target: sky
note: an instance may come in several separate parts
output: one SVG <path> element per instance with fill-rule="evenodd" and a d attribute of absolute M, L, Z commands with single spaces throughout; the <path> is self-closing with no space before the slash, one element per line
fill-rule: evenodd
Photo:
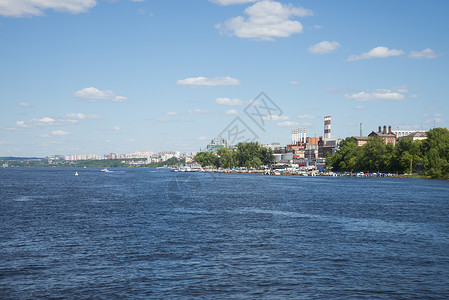
<path fill-rule="evenodd" d="M 0 156 L 37 156 L 147 152 L 169 151 L 194 152 L 205 148 L 213 137 L 229 138 L 231 142 L 248 141 L 290 143 L 293 129 L 305 128 L 309 137 L 323 136 L 325 116 L 332 116 L 332 136 L 336 138 L 359 135 L 361 126 L 364 136 L 384 125 L 391 125 L 393 130 L 426 130 L 436 127 L 449 127 L 449 75 L 449 1 L 433 0 L 378 0 L 374 1 L 340 0 L 303 1 L 287 0 L 0 0 Z"/>

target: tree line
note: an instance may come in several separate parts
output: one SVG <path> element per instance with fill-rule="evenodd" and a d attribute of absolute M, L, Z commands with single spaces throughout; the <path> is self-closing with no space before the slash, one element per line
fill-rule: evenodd
<path fill-rule="evenodd" d="M 211 152 L 200 152 L 194 157 L 195 161 L 203 166 L 203 167 L 210 166 L 218 168 L 235 168 L 239 167 L 254 168 L 258 168 L 263 165 L 269 165 L 274 163 L 274 156 L 272 150 L 261 146 L 256 142 L 249 142 L 245 143 L 239 143 L 233 148 L 225 148 L 225 147 L 217 149 L 217 153 Z"/>
<path fill-rule="evenodd" d="M 437 178 L 445 177 L 449 176 L 449 130 L 441 128 L 434 128 L 427 132 L 427 139 L 414 141 L 410 138 L 402 138 L 396 145 L 390 144 L 385 145 L 382 140 L 374 137 L 368 139 L 367 143 L 362 146 L 357 146 L 355 140 L 349 137 L 342 141 L 339 149 L 334 155 L 326 157 L 326 166 L 334 171 L 359 172 L 412 173 L 418 171 L 425 175 Z"/>

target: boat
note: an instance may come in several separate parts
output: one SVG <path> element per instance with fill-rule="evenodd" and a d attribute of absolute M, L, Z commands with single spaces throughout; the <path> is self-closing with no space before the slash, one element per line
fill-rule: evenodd
<path fill-rule="evenodd" d="M 111 171 L 106 168 L 104 169 L 102 169 L 101 172 L 113 172 Z"/>
<path fill-rule="evenodd" d="M 75 171 L 75 176 L 79 176 L 80 175 L 76 172 Z"/>

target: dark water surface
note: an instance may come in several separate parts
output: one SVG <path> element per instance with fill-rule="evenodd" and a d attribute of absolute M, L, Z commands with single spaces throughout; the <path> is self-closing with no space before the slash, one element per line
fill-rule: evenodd
<path fill-rule="evenodd" d="M 117 169 L 111 173 L 101 173 L 99 169 L 49 168 L 0 168 L 0 299 L 62 298 L 66 299 L 161 298 L 212 298 L 325 299 L 329 298 L 444 299 L 449 297 L 449 182 L 433 180 L 376 178 L 276 177 L 245 174 L 180 173 L 151 169 Z"/>

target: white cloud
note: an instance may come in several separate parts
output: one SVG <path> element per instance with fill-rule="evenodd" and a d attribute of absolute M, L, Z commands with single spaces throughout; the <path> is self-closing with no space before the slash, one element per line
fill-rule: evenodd
<path fill-rule="evenodd" d="M 56 131 L 52 131 L 51 134 L 52 135 L 57 136 L 61 136 L 68 135 L 69 133 L 65 131 L 61 130 L 54 130 Z"/>
<path fill-rule="evenodd" d="M 406 99 L 404 94 L 396 90 L 383 89 L 379 89 L 375 91 L 369 91 L 350 94 L 345 94 L 346 99 L 352 99 L 358 101 L 395 101 L 402 100 Z"/>
<path fill-rule="evenodd" d="M 244 105 L 244 102 L 241 100 L 237 98 L 229 99 L 231 98 L 216 98 L 216 103 L 220 105 L 231 106 L 240 106 Z"/>
<path fill-rule="evenodd" d="M 414 51 L 410 52 L 409 56 L 410 58 L 421 59 L 425 58 L 426 59 L 432 59 L 437 57 L 436 53 L 431 49 L 429 48 L 427 48 L 421 51 Z"/>
<path fill-rule="evenodd" d="M 112 130 L 116 131 L 120 131 L 121 130 L 119 126 L 116 126 L 112 128 L 114 129 Z"/>
<path fill-rule="evenodd" d="M 196 87 L 205 87 L 226 86 L 233 86 L 240 85 L 241 83 L 238 79 L 232 78 L 228 76 L 226 77 L 207 78 L 205 77 L 196 77 L 183 79 L 176 82 L 177 85 L 182 85 Z"/>
<path fill-rule="evenodd" d="M 307 115 L 308 114 L 304 115 L 299 115 L 298 118 L 301 119 L 305 119 L 309 120 L 317 118 L 316 117 L 312 115 Z"/>
<path fill-rule="evenodd" d="M 60 125 L 61 122 L 57 122 L 55 119 L 48 117 L 43 117 L 45 118 L 37 119 L 33 119 L 26 121 L 17 121 L 16 123 L 16 127 L 19 128 L 31 128 L 40 126 L 53 125 Z"/>
<path fill-rule="evenodd" d="M 298 85 L 301 83 L 299 81 L 293 80 L 294 81 L 290 81 L 289 84 L 294 85 Z"/>
<path fill-rule="evenodd" d="M 309 47 L 308 50 L 310 53 L 317 54 L 325 54 L 333 52 L 340 48 L 341 46 L 338 42 L 334 41 L 331 42 L 327 41 L 323 41 Z"/>
<path fill-rule="evenodd" d="M 393 56 L 399 56 L 404 54 L 403 50 L 390 49 L 386 47 L 377 47 L 371 50 L 360 55 L 351 55 L 348 59 L 348 61 L 356 61 L 365 59 L 378 58 L 385 58 Z"/>
<path fill-rule="evenodd" d="M 414 94 L 409 97 L 411 98 L 415 98 L 413 99 L 419 98 L 419 95 L 415 94 Z"/>
<path fill-rule="evenodd" d="M 55 119 L 47 117 L 45 117 L 39 120 L 38 121 L 43 123 L 46 124 L 50 124 L 55 122 Z"/>
<path fill-rule="evenodd" d="M 105 91 L 97 90 L 99 89 L 92 87 L 88 87 L 90 88 L 85 88 L 74 93 L 74 97 L 87 100 L 93 102 L 101 100 L 106 100 L 116 102 L 125 102 L 129 100 L 125 97 L 116 95 L 114 92 L 110 91 Z"/>
<path fill-rule="evenodd" d="M 230 19 L 221 24 L 216 25 L 216 28 L 227 34 L 234 35 L 241 38 L 247 38 L 259 40 L 274 40 L 275 37 L 288 37 L 293 34 L 302 33 L 303 27 L 299 21 L 291 19 L 294 17 L 303 17 L 313 15 L 312 11 L 301 7 L 295 7 L 291 5 L 284 5 L 279 2 L 268 0 L 264 0 L 255 3 L 244 11 L 248 16 L 247 18 L 240 16 Z"/>
<path fill-rule="evenodd" d="M 354 107 L 358 110 L 361 110 L 366 109 L 366 106 L 364 106 L 358 105 L 360 106 L 356 106 Z"/>
<path fill-rule="evenodd" d="M 231 110 L 226 111 L 225 114 L 230 115 L 235 115 L 239 114 L 239 111 L 238 111 L 234 109 L 229 109 Z"/>
<path fill-rule="evenodd" d="M 29 107 L 32 106 L 28 103 L 24 102 L 20 102 L 18 105 L 22 107 Z"/>
<path fill-rule="evenodd" d="M 242 4 L 251 3 L 256 1 L 258 0 L 208 0 L 211 2 L 220 5 L 225 6 L 237 4 Z"/>
<path fill-rule="evenodd" d="M 100 116 L 91 114 L 75 113 L 70 113 L 66 115 L 66 119 L 71 120 L 97 120 L 103 118 Z"/>
<path fill-rule="evenodd" d="M 52 9 L 58 12 L 67 12 L 75 14 L 85 12 L 96 5 L 96 0 L 0 0 L 0 15 L 7 17 L 18 17 L 39 16 L 43 15 L 45 10 Z"/>
<path fill-rule="evenodd" d="M 261 119 L 265 120 L 282 121 L 289 120 L 290 118 L 289 116 L 273 115 L 266 115 L 261 117 L 263 118 Z"/>
<path fill-rule="evenodd" d="M 190 114 L 208 114 L 209 112 L 209 111 L 201 109 L 197 109 L 199 108 L 195 109 L 189 109 L 188 112 Z"/>
<path fill-rule="evenodd" d="M 201 136 L 196 139 L 203 141 L 201 140 L 207 140 L 207 137 L 205 136 Z"/>
<path fill-rule="evenodd" d="M 175 111 L 170 111 L 165 113 L 167 114 L 166 115 L 170 116 L 174 116 L 179 114 Z"/>
<path fill-rule="evenodd" d="M 281 122 L 277 124 L 277 126 L 284 127 L 292 127 L 299 126 L 299 123 L 298 122 L 288 121 L 283 121 L 285 122 Z"/>
<path fill-rule="evenodd" d="M 82 120 L 95 120 L 102 119 L 102 117 L 97 115 L 93 115 L 80 113 L 69 113 L 65 117 L 54 119 L 56 118 L 46 117 L 39 119 L 33 119 L 25 121 L 17 121 L 15 127 L 11 130 L 18 129 L 23 129 L 34 128 L 44 126 L 55 126 L 75 124 Z"/>

